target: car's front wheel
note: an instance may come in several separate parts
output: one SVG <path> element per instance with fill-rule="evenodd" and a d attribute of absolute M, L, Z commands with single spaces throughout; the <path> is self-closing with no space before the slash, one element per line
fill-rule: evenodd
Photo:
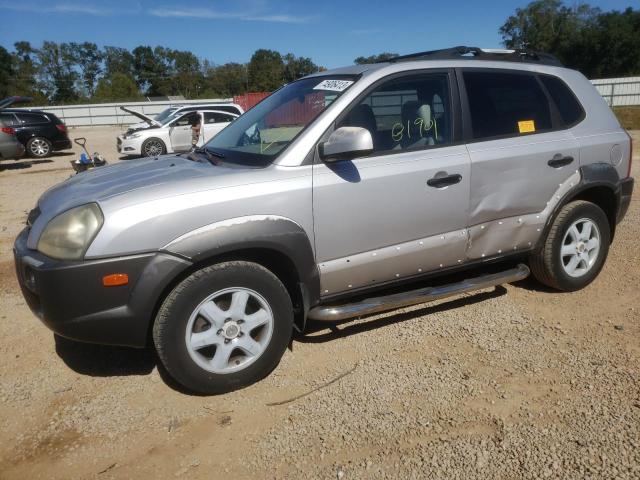
<path fill-rule="evenodd" d="M 145 140 L 141 148 L 142 155 L 146 157 L 158 156 L 166 153 L 166 147 L 163 141 L 157 138 L 150 138 Z"/>
<path fill-rule="evenodd" d="M 291 339 L 293 324 L 293 312 L 291 300 L 285 287 L 273 273 L 258 264 L 241 261 L 231 261 L 209 266 L 197 271 L 178 284 L 164 301 L 157 315 L 153 330 L 153 338 L 159 357 L 169 374 L 179 383 L 191 391 L 207 394 L 225 393 L 254 383 L 269 374 L 277 365 Z"/>
<path fill-rule="evenodd" d="M 38 158 L 44 158 L 50 154 L 52 150 L 52 146 L 50 142 L 45 138 L 41 137 L 33 137 L 28 141 L 26 146 L 28 151 L 31 156 Z"/>
<path fill-rule="evenodd" d="M 541 250 L 533 255 L 530 260 L 530 264 L 532 272 L 538 281 L 550 287 L 563 291 L 574 291 L 585 287 L 596 278 L 603 266 L 607 257 L 610 243 L 610 227 L 608 219 L 600 207 L 590 202 L 579 200 L 567 204 L 560 210 L 551 227 Z"/>

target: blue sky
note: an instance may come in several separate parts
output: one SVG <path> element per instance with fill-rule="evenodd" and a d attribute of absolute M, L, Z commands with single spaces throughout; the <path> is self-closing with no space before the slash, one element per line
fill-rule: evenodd
<path fill-rule="evenodd" d="M 494 47 L 502 46 L 498 28 L 517 7 L 526 5 L 528 1 L 495 0 L 491 1 L 406 0 L 396 1 L 329 0 L 316 2 L 281 0 L 187 0 L 179 2 L 170 0 L 0 0 L 0 44 L 9 49 L 15 41 L 26 40 L 37 46 L 44 40 L 65 41 L 91 41 L 98 44 L 133 48 L 138 45 L 159 45 L 193 52 L 198 56 L 221 64 L 230 61 L 247 62 L 255 49 L 265 48 L 311 57 L 316 63 L 330 68 L 350 64 L 355 57 L 387 51 L 408 53 L 459 45 Z M 590 3 L 605 10 L 620 9 L 637 4 L 637 0 L 604 0 Z"/>

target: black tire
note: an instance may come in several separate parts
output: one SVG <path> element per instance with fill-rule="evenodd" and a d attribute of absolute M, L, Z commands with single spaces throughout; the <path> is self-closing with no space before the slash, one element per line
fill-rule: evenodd
<path fill-rule="evenodd" d="M 166 146 L 162 140 L 158 138 L 152 137 L 143 142 L 141 149 L 141 153 L 143 157 L 156 156 L 165 154 L 167 151 Z M 147 152 L 152 149 L 152 146 L 157 146 L 155 152 Z"/>
<path fill-rule="evenodd" d="M 273 273 L 258 264 L 241 261 L 232 261 L 209 266 L 197 271 L 178 284 L 167 296 L 158 312 L 153 328 L 153 339 L 160 360 L 171 377 L 180 384 L 189 390 L 204 394 L 216 394 L 229 392 L 249 385 L 258 381 L 266 376 L 276 367 L 290 342 L 293 330 L 293 309 L 291 300 L 285 287 Z M 216 373 L 206 370 L 196 363 L 190 355 L 185 337 L 191 315 L 206 298 L 215 293 L 231 287 L 239 287 L 255 291 L 265 299 L 273 314 L 273 329 L 270 339 L 261 354 L 243 369 L 229 373 Z"/>
<path fill-rule="evenodd" d="M 607 217 L 601 208 L 590 202 L 580 200 L 569 203 L 562 208 L 556 217 L 548 233 L 541 250 L 532 255 L 529 263 L 534 277 L 542 284 L 561 291 L 575 291 L 583 288 L 590 284 L 599 274 L 607 258 L 611 236 L 611 228 Z M 595 260 L 589 270 L 580 276 L 574 277 L 568 274 L 562 263 L 561 250 L 563 241 L 567 232 L 573 223 L 582 219 L 588 219 L 597 226 L 600 237 L 600 246 Z"/>
<path fill-rule="evenodd" d="M 30 156 L 37 158 L 42 158 L 46 157 L 50 155 L 52 151 L 52 145 L 50 141 L 43 137 L 34 137 L 29 139 L 26 145 L 26 149 Z"/>

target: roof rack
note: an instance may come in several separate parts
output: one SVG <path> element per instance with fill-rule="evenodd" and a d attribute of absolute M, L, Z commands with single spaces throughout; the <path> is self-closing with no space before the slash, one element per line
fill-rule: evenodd
<path fill-rule="evenodd" d="M 424 60 L 447 60 L 458 59 L 462 60 L 466 59 L 479 60 L 504 61 L 545 64 L 543 65 L 564 66 L 554 55 L 522 49 L 505 50 L 497 49 L 483 49 L 476 47 L 457 46 L 452 48 L 421 52 L 395 57 L 385 61 L 393 63 L 405 61 Z"/>

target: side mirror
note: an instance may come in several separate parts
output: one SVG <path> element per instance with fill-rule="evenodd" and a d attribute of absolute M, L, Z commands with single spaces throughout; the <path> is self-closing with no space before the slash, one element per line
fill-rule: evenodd
<path fill-rule="evenodd" d="M 373 151 L 373 140 L 371 134 L 367 129 L 359 127 L 341 127 L 334 131 L 326 142 L 320 144 L 319 152 L 321 160 L 329 162 L 338 160 L 351 159 L 367 155 Z"/>

